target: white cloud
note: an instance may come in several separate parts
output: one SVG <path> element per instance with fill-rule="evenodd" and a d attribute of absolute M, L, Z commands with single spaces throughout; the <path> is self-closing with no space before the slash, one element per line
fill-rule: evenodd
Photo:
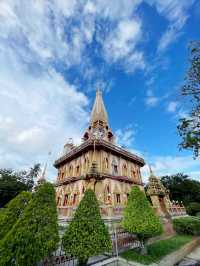
<path fill-rule="evenodd" d="M 131 146 L 133 144 L 135 135 L 135 131 L 131 125 L 123 129 L 120 129 L 116 130 L 115 135 L 116 140 L 115 138 L 115 140 L 117 144 L 118 145 L 123 146 L 121 147 L 127 148 Z"/>
<path fill-rule="evenodd" d="M 111 32 L 105 40 L 103 50 L 104 48 L 105 57 L 108 62 L 121 62 L 129 72 L 133 72 L 137 68 L 144 69 L 145 65 L 144 57 L 142 52 L 137 50 L 136 47 L 141 38 L 142 31 L 141 30 L 141 20 L 133 18 L 120 21 L 115 30 Z"/>
<path fill-rule="evenodd" d="M 167 107 L 167 111 L 173 113 L 177 110 L 178 104 L 178 102 L 176 101 L 172 101 L 170 102 L 169 102 Z"/>
<path fill-rule="evenodd" d="M 18 58 L 14 52 L 7 48 L 4 53 L 0 52 L 0 70 L 1 74 L 0 81 L 0 139 L 1 143 L 0 152 L 0 167 L 6 167 L 21 168 L 26 167 L 38 162 L 43 162 L 49 150 L 53 151 L 52 160 L 56 158 L 67 138 L 72 137 L 77 141 L 79 140 L 84 126 L 88 119 L 88 115 L 84 108 L 87 106 L 88 101 L 84 94 L 78 91 L 76 87 L 66 82 L 62 76 L 49 66 L 48 70 L 42 68 L 40 73 L 30 72 Z M 52 167 L 50 172 L 54 171 Z"/>
<path fill-rule="evenodd" d="M 145 163 L 150 162 L 151 165 L 155 175 L 158 176 L 170 175 L 178 173 L 183 173 L 187 174 L 192 178 L 200 181 L 199 160 L 195 160 L 190 156 L 155 156 L 151 155 L 153 156 L 148 156 L 147 162 Z M 144 177 L 144 181 L 147 182 L 149 175 L 149 170 L 147 164 L 142 170 L 142 176 Z"/>
<path fill-rule="evenodd" d="M 154 96 L 147 96 L 145 100 L 146 105 L 149 107 L 153 107 L 157 106 L 158 102 L 159 102 L 159 98 Z"/>
<path fill-rule="evenodd" d="M 147 90 L 147 95 L 145 99 L 145 104 L 149 107 L 153 107 L 157 106 L 159 102 L 159 98 L 155 96 L 152 90 L 150 89 Z"/>
<path fill-rule="evenodd" d="M 162 35 L 158 45 L 158 51 L 160 52 L 166 50 L 167 47 L 173 42 L 178 39 L 182 29 L 186 22 L 189 16 L 188 13 L 190 8 L 194 2 L 194 0 L 189 1 L 187 0 L 181 0 L 183 1 L 175 0 L 146 0 L 149 4 L 154 5 L 155 5 L 156 8 L 158 13 L 162 16 L 163 16 L 168 20 L 169 24 L 166 30 Z"/>

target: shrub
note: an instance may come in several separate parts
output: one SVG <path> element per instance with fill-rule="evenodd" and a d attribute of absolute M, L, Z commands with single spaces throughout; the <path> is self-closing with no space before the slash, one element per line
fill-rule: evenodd
<path fill-rule="evenodd" d="M 135 185 L 132 189 L 128 199 L 128 203 L 124 211 L 124 217 L 122 223 L 123 228 L 128 231 L 128 232 L 137 234 L 138 237 L 141 242 L 145 244 L 146 240 L 151 237 L 158 235 L 162 233 L 162 225 L 160 221 L 158 216 L 155 214 L 153 209 L 152 208 L 143 191 L 142 191 L 136 186 Z M 146 246 L 142 251 L 141 249 L 142 253 L 146 253 Z"/>
<path fill-rule="evenodd" d="M 22 192 L 18 195 L 8 203 L 6 205 L 0 212 L 0 240 L 2 239 L 13 226 L 17 220 L 19 218 L 20 218 L 23 213 L 24 210 L 28 203 L 31 198 L 31 193 L 29 192 Z"/>
<path fill-rule="evenodd" d="M 177 218 L 173 220 L 173 225 L 176 232 L 180 234 L 196 235 L 200 235 L 200 220 L 199 218 L 190 216 L 191 217 L 185 217 Z"/>
<path fill-rule="evenodd" d="M 200 212 L 198 212 L 197 211 L 196 216 L 200 218 Z"/>
<path fill-rule="evenodd" d="M 189 203 L 186 207 L 186 210 L 188 214 L 192 216 L 196 215 L 196 213 L 200 212 L 200 203 L 198 202 L 193 202 Z"/>
<path fill-rule="evenodd" d="M 48 255 L 57 248 L 57 244 L 59 240 L 57 218 L 57 212 L 55 200 L 55 193 L 53 185 L 46 183 L 41 185 L 24 211 L 23 215 L 21 216 L 12 228 L 6 235 L 0 243 L 0 265 L 5 266 L 9 265 L 10 266 L 18 265 L 23 266 L 32 266 L 34 265 Z"/>
<path fill-rule="evenodd" d="M 111 251 L 111 242 L 110 238 L 109 233 L 100 215 L 99 205 L 94 192 L 90 189 L 85 192 L 85 194 L 76 211 L 73 219 L 67 228 L 65 233 L 63 237 L 63 246 L 66 253 L 71 255 L 77 258 L 80 264 L 86 264 L 89 257 L 93 256 L 98 255 L 106 251 Z"/>

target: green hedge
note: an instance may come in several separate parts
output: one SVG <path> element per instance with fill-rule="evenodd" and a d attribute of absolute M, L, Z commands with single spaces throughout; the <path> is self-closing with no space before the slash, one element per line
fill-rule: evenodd
<path fill-rule="evenodd" d="M 173 220 L 173 225 L 176 232 L 180 234 L 195 235 L 200 235 L 200 218 L 190 216 L 188 217 L 177 218 Z"/>
<path fill-rule="evenodd" d="M 7 204 L 5 207 L 6 208 L 1 209 L 0 214 L 0 240 L 9 232 L 18 219 L 19 218 L 23 215 L 24 210 L 26 207 L 31 198 L 31 194 L 30 192 L 26 192 L 24 191 L 19 194 L 8 203 Z"/>

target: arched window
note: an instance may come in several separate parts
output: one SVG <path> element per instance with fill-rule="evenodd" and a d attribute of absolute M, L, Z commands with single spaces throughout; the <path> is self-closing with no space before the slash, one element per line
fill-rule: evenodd
<path fill-rule="evenodd" d="M 122 174 L 123 176 L 127 176 L 127 165 L 125 164 L 123 164 L 122 170 Z"/>
<path fill-rule="evenodd" d="M 103 161 L 103 169 L 106 170 L 108 169 L 108 158 L 106 156 Z"/>
<path fill-rule="evenodd" d="M 61 199 L 58 195 L 56 203 L 58 207 L 59 205 L 60 207 Z"/>
<path fill-rule="evenodd" d="M 113 140 L 113 136 L 112 132 L 108 132 L 108 140 L 111 141 Z"/>
<path fill-rule="evenodd" d="M 73 197 L 73 204 L 74 206 L 77 202 L 77 194 L 74 194 Z"/>
<path fill-rule="evenodd" d="M 131 177 L 135 179 L 136 177 L 136 172 L 134 168 L 132 166 L 131 171 Z"/>
<path fill-rule="evenodd" d="M 79 175 L 80 173 L 80 166 L 78 164 L 76 167 L 76 175 Z"/>
<path fill-rule="evenodd" d="M 119 204 L 121 203 L 121 199 L 120 194 L 116 194 L 116 203 Z"/>
<path fill-rule="evenodd" d="M 86 166 L 87 162 L 86 158 L 84 158 L 83 167 L 83 171 L 86 171 Z"/>
<path fill-rule="evenodd" d="M 69 194 L 65 194 L 64 198 L 63 205 L 64 206 L 68 205 L 69 201 Z"/>
<path fill-rule="evenodd" d="M 73 174 L 73 167 L 74 166 L 70 165 L 69 170 L 69 175 L 72 176 Z"/>
<path fill-rule="evenodd" d="M 111 203 L 111 193 L 109 185 L 106 185 L 104 191 L 104 202 L 107 203 Z"/>
<path fill-rule="evenodd" d="M 61 179 L 63 182 L 64 176 L 64 172 L 62 172 L 61 175 Z"/>
<path fill-rule="evenodd" d="M 118 164 L 115 158 L 114 158 L 112 162 L 112 173 L 113 175 L 117 175 L 118 173 Z"/>

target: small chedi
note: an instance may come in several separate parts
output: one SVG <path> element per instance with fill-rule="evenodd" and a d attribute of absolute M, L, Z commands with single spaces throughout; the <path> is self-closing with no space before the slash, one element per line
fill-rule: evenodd
<path fill-rule="evenodd" d="M 96 96 L 91 115 L 89 126 L 83 134 L 82 144 L 78 146 L 74 146 L 71 140 L 65 144 L 62 156 L 55 161 L 54 165 L 58 170 L 58 174 L 56 182 L 56 197 L 58 212 L 60 219 L 71 220 L 77 207 L 83 196 L 86 189 L 90 188 L 95 191 L 100 206 L 102 217 L 106 220 L 121 220 L 124 208 L 127 202 L 130 190 L 132 186 L 137 186 L 144 191 L 144 184 L 143 184 L 140 170 L 145 164 L 144 159 L 116 145 L 115 141 L 115 137 L 109 125 L 107 113 L 103 101 L 101 92 L 97 89 Z M 150 197 L 152 204 L 159 216 L 168 216 L 173 215 L 179 211 L 179 215 L 185 213 L 184 207 L 176 205 L 170 202 L 168 191 L 164 188 L 159 179 L 155 177 L 151 171 L 147 193 Z"/>
<path fill-rule="evenodd" d="M 150 167 L 150 173 L 149 182 L 147 186 L 147 190 L 146 193 L 150 198 L 152 204 L 157 214 L 161 217 L 168 217 L 166 218 L 177 216 L 186 215 L 186 211 L 184 206 L 181 201 L 181 203 L 180 203 L 173 201 L 170 200 L 169 195 L 169 190 L 166 189 L 163 185 L 159 178 L 154 175 L 152 170 Z"/>

